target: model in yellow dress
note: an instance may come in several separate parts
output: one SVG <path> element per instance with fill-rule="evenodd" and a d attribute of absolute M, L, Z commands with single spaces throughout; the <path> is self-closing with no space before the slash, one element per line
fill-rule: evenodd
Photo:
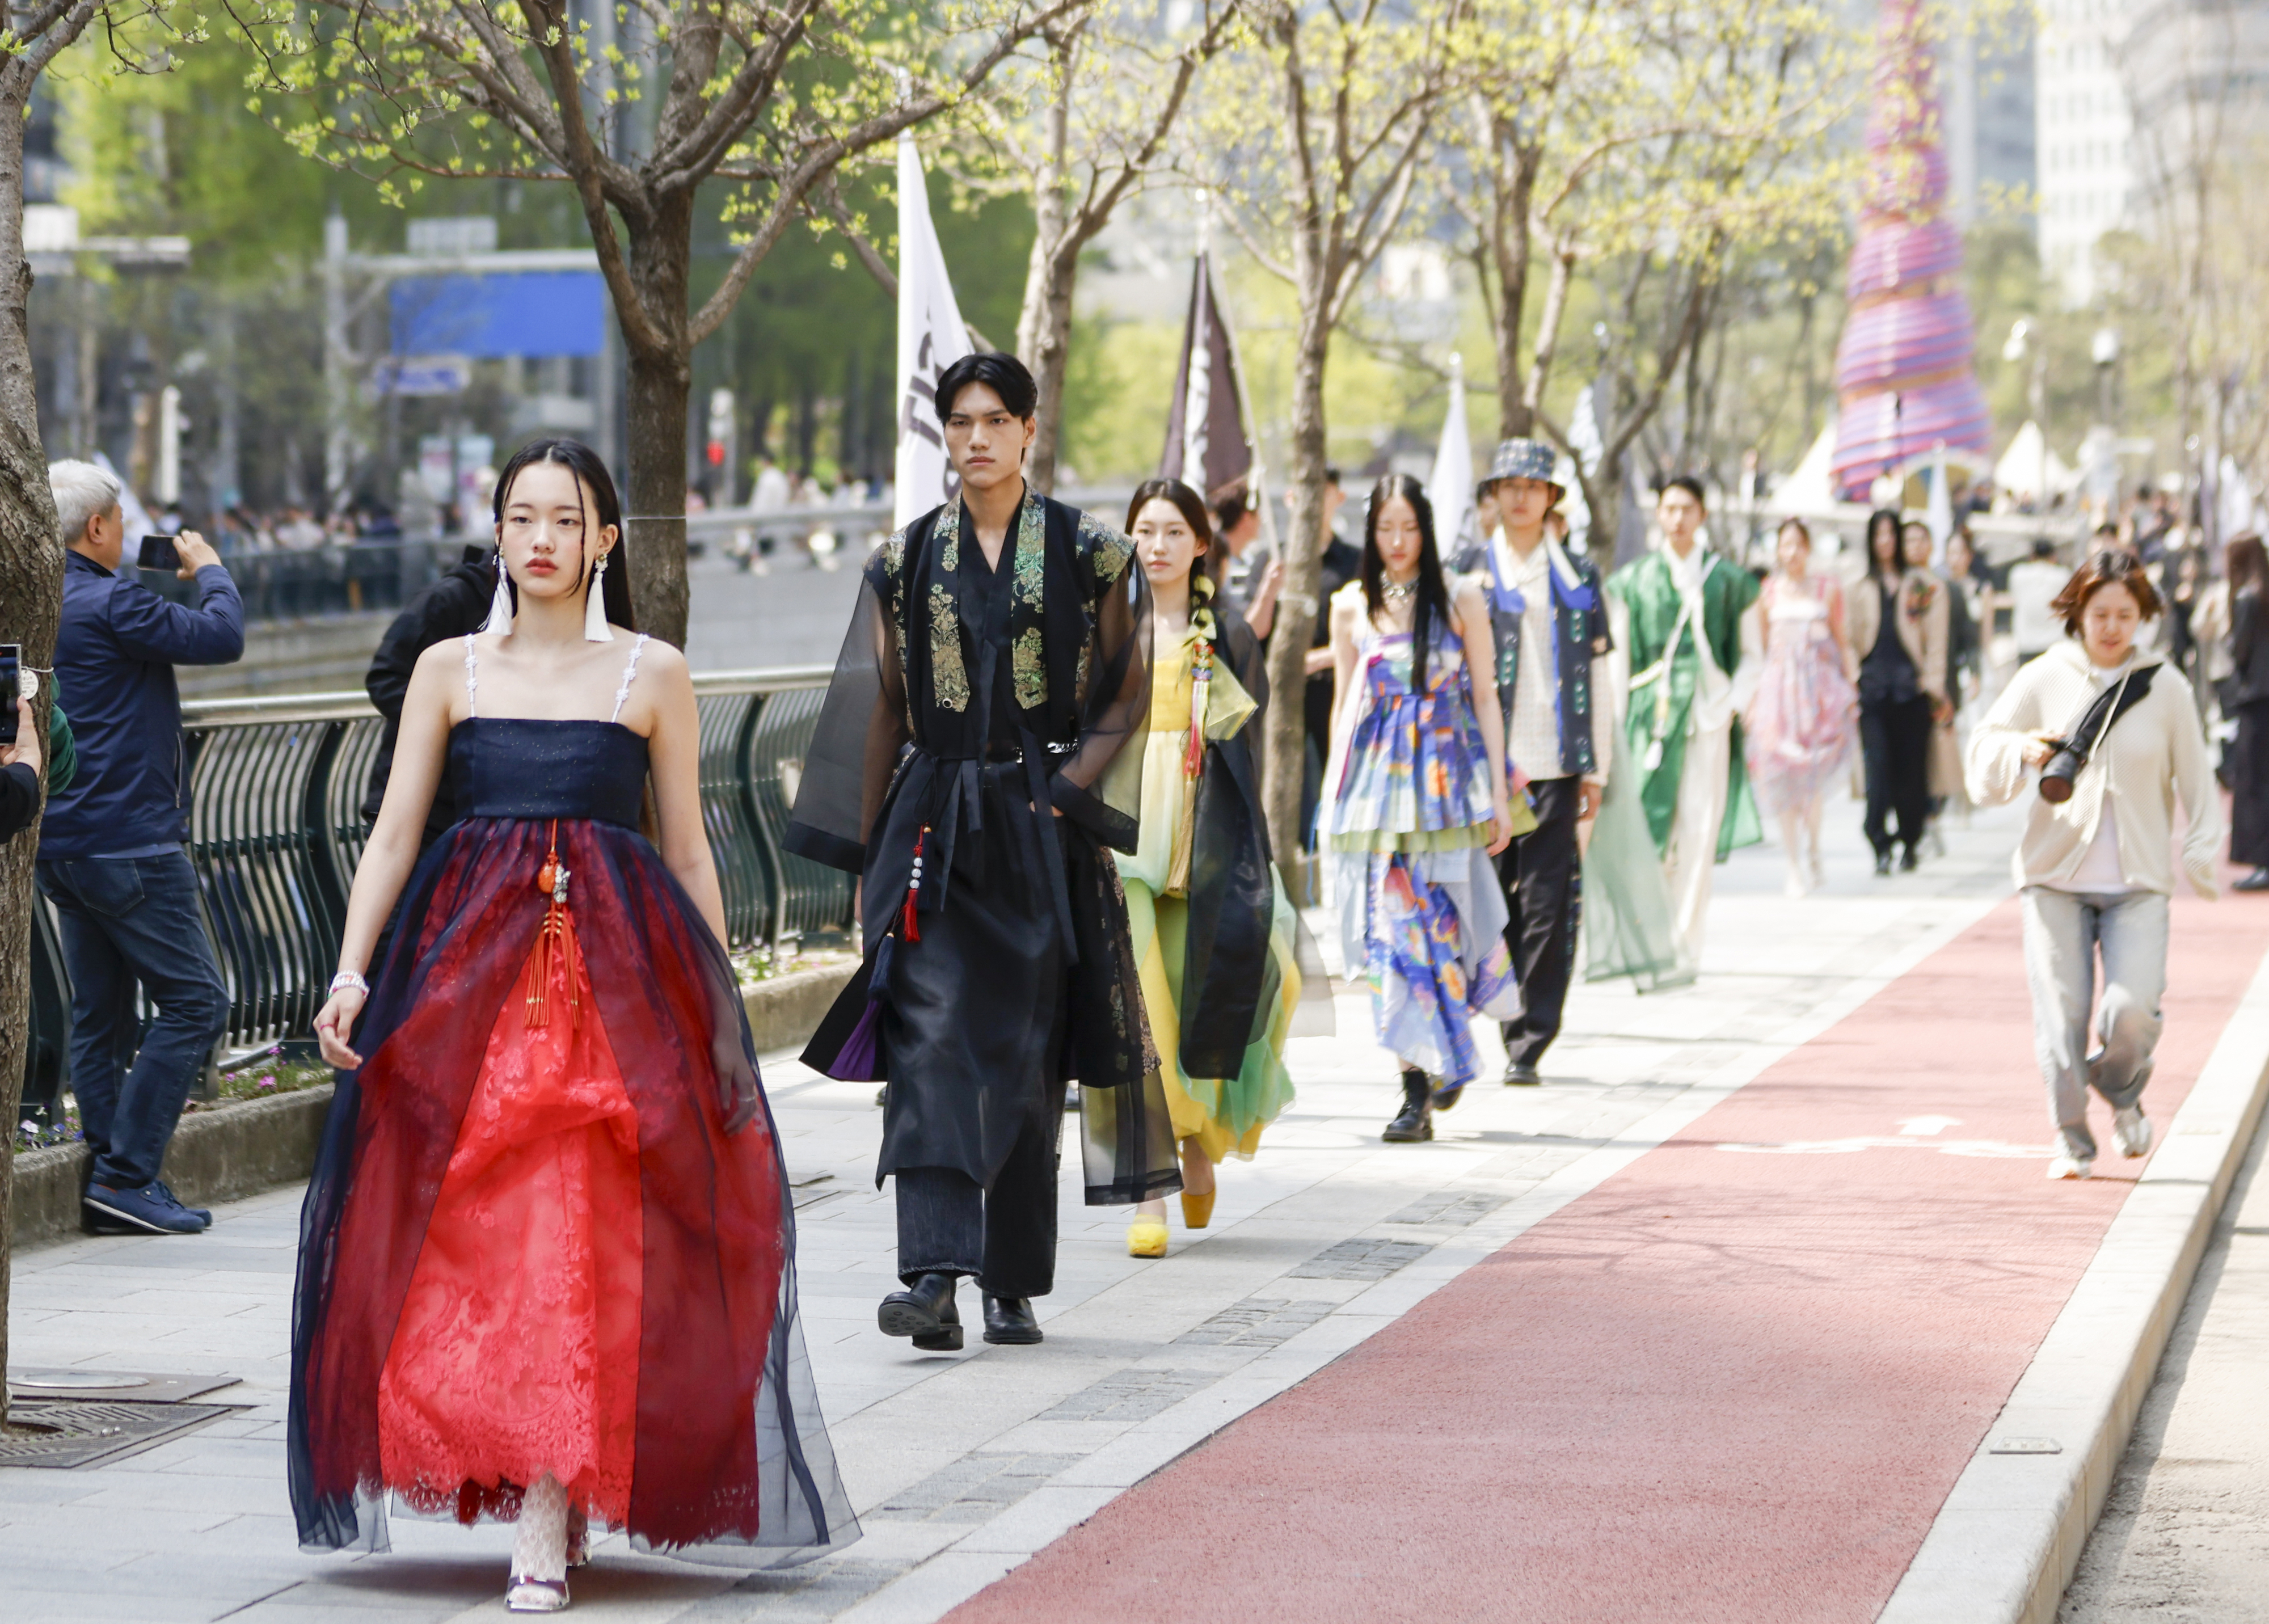
<path fill-rule="evenodd" d="M 1182 1164 L 1184 1221 L 1191 1229 L 1207 1227 L 1215 1201 L 1215 1167 L 1227 1158 L 1251 1159 L 1264 1130 L 1294 1096 L 1282 1054 L 1304 985 L 1296 952 L 1297 919 L 1272 861 L 1260 810 L 1250 745 L 1265 698 L 1257 641 L 1231 606 L 1217 602 L 1201 563 L 1211 543 L 1209 515 L 1199 494 L 1179 481 L 1151 480 L 1135 492 L 1127 523 L 1153 593 L 1155 653 L 1138 853 L 1116 860 L 1127 894 L 1133 949 Z M 1163 1256 L 1168 1244 L 1164 1200 L 1140 1205 L 1127 1236 L 1134 1256 Z"/>

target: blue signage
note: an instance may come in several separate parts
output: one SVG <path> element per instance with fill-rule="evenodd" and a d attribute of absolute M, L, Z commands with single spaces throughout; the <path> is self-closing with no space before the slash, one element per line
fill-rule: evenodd
<path fill-rule="evenodd" d="M 390 287 L 391 351 L 403 356 L 452 355 L 486 358 L 508 357 L 594 356 L 602 353 L 606 315 L 602 277 L 593 271 L 530 271 L 481 275 L 457 274 L 400 278 Z"/>

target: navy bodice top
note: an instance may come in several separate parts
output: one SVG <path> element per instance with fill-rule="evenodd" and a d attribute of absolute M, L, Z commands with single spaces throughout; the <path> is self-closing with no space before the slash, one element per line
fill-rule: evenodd
<path fill-rule="evenodd" d="M 456 723 L 449 734 L 448 775 L 462 817 L 526 819 L 570 818 L 605 822 L 635 829 L 639 824 L 649 762 L 647 739 L 617 722 L 475 717 Z"/>

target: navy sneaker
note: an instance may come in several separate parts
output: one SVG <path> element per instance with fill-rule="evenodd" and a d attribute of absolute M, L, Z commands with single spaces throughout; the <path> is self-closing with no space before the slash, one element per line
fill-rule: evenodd
<path fill-rule="evenodd" d="M 210 1209 L 183 1207 L 183 1210 L 200 1220 L 203 1226 L 209 1229 L 211 1225 L 213 1214 Z M 174 1201 L 178 1205 L 178 1199 L 164 1181 L 152 1181 L 152 1189 L 161 1193 L 165 1199 Z"/>
<path fill-rule="evenodd" d="M 121 1189 L 99 1184 L 90 1184 L 82 1200 L 85 1208 L 101 1220 L 125 1227 L 131 1232 L 156 1234 L 191 1234 L 203 1232 L 208 1222 L 183 1207 L 162 1185 L 154 1181 L 137 1189 Z"/>

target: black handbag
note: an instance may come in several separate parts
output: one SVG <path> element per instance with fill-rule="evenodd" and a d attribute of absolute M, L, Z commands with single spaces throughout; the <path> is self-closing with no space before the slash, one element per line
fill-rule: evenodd
<path fill-rule="evenodd" d="M 2040 797 L 2053 804 L 2061 804 L 2071 797 L 2074 780 L 2111 727 L 2146 697 L 2160 664 L 2155 662 L 2130 671 L 2117 686 L 2097 694 L 2060 738 L 2053 742 L 2051 757 L 2043 770 L 2039 784 Z"/>

